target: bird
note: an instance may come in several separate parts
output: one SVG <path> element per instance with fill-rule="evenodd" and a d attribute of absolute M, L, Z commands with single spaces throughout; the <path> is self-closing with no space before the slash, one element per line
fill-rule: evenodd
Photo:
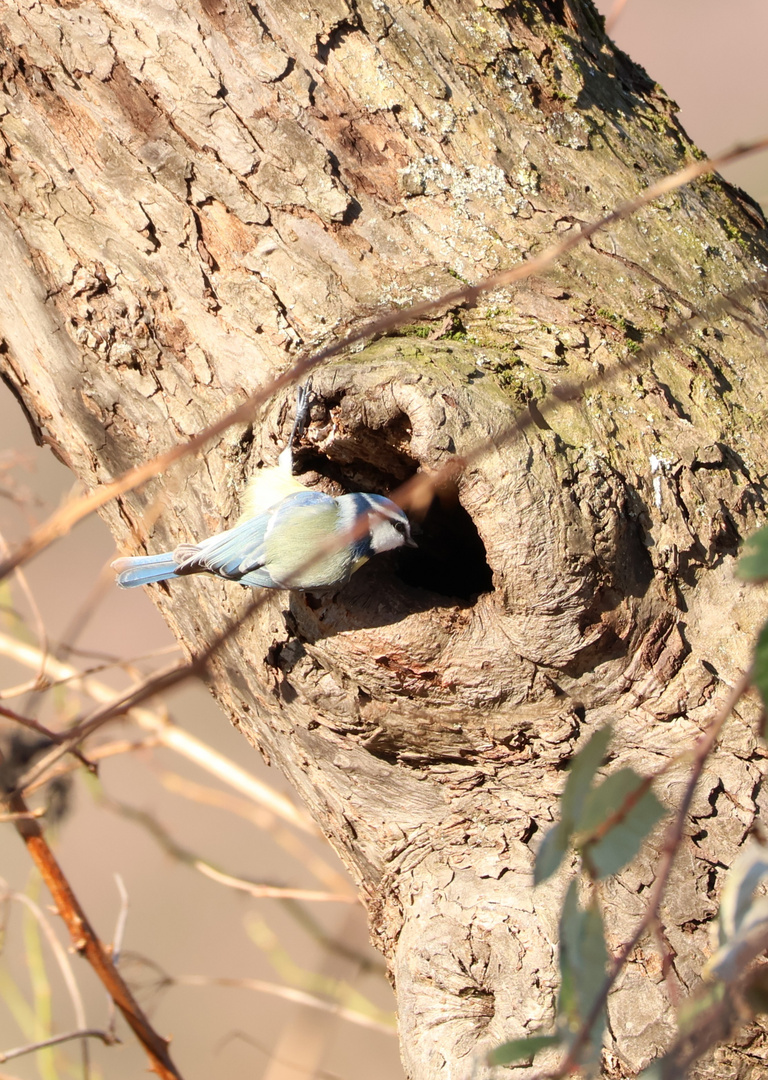
<path fill-rule="evenodd" d="M 403 510 L 386 496 L 357 492 L 335 497 L 303 486 L 292 474 L 294 441 L 302 432 L 308 414 L 309 386 L 301 387 L 296 419 L 289 442 L 276 467 L 259 471 L 250 482 L 243 501 L 244 511 L 236 525 L 198 543 L 179 544 L 174 550 L 146 556 L 119 558 L 112 563 L 120 587 L 129 588 L 205 572 L 250 587 L 304 591 L 321 591 L 342 585 L 373 555 L 404 546 L 417 547 L 411 536 L 409 520 Z"/>

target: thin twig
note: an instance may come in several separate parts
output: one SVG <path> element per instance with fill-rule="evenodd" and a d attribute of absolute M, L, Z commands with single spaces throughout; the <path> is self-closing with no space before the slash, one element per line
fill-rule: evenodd
<path fill-rule="evenodd" d="M 42 658 L 37 678 L 42 680 L 45 667 L 45 663 L 49 650 L 49 642 L 44 619 L 26 576 L 21 568 L 17 567 L 15 573 L 16 580 L 27 601 L 31 613 L 35 631 Z M 5 558 L 11 552 L 4 536 L 0 532 L 0 552 Z"/>
<path fill-rule="evenodd" d="M 357 897 L 357 893 L 347 877 L 321 857 L 300 836 L 280 823 L 274 814 L 248 799 L 242 798 L 225 791 L 189 780 L 173 772 L 163 771 L 160 775 L 160 783 L 170 792 L 208 807 L 215 807 L 229 813 L 236 814 L 270 835 L 276 844 L 296 860 L 331 891 Z"/>
<path fill-rule="evenodd" d="M 15 1048 L 4 1052 L 0 1051 L 0 1063 L 4 1063 L 12 1059 L 52 1046 L 77 1039 L 97 1038 L 107 1045 L 113 1045 L 115 1041 L 108 1033 L 97 1029 L 78 1029 L 71 1032 L 50 1037 L 41 1041 Z"/>
<path fill-rule="evenodd" d="M 8 892 L 9 898 L 25 905 L 32 913 L 39 925 L 57 962 L 70 997 L 78 1029 L 86 1029 L 87 1025 L 84 1004 L 72 968 L 69 957 L 39 906 L 30 897 L 18 892 Z"/>
<path fill-rule="evenodd" d="M 218 1043 L 215 1048 L 218 1053 L 227 1046 L 229 1042 L 239 1040 L 256 1049 L 266 1057 L 270 1063 L 282 1066 L 301 1075 L 305 1075 L 312 1080 L 342 1080 L 337 1074 L 322 1069 L 310 1068 L 305 1065 L 293 1062 L 275 1053 L 267 1046 L 242 1031 L 236 1030 L 227 1033 Z"/>
<path fill-rule="evenodd" d="M 168 855 L 220 884 L 245 892 L 258 899 L 300 900 L 307 902 L 340 902 L 354 905 L 359 903 L 358 897 L 353 892 L 332 893 L 327 891 L 278 886 L 253 881 L 225 873 L 179 844 L 153 814 L 128 805 L 111 798 L 101 797 L 101 803 L 114 812 L 142 826 L 161 846 Z"/>
<path fill-rule="evenodd" d="M 166 976 L 165 985 L 192 986 L 217 986 L 247 989 L 263 993 L 328 1013 L 351 1023 L 392 1036 L 397 1034 L 394 1022 L 390 1025 L 343 1006 L 328 1001 L 302 990 L 256 979 L 200 976 Z"/>
<path fill-rule="evenodd" d="M 256 409 L 289 384 L 301 379 L 322 362 L 347 351 L 353 346 L 368 339 L 391 331 L 441 309 L 459 306 L 474 307 L 481 296 L 541 273 L 597 232 L 628 217 L 655 200 L 727 164 L 768 147 L 768 137 L 763 137 L 702 161 L 696 161 L 652 184 L 636 196 L 621 203 L 607 215 L 583 226 L 543 252 L 511 268 L 489 276 L 477 284 L 454 290 L 432 301 L 425 301 L 378 317 L 334 343 L 297 361 L 292 367 L 255 392 L 240 406 L 184 443 L 178 444 L 152 459 L 130 469 L 111 482 L 101 485 L 88 494 L 65 504 L 27 537 L 0 565 L 0 579 L 71 530 L 74 525 L 113 499 L 135 489 L 166 470 L 178 460 L 194 453 L 235 424 L 250 422 Z"/>
<path fill-rule="evenodd" d="M 51 655 L 46 662 L 46 673 L 42 679 L 37 678 L 0 691 L 0 701 L 22 696 L 32 691 L 43 692 L 117 668 L 129 670 L 138 663 L 180 651 L 180 644 L 174 643 L 128 659 L 101 655 L 102 662 L 81 669 L 60 667 L 70 673 L 59 678 L 52 678 L 52 670 L 60 668 Z M 74 648 L 69 650 L 70 655 L 85 656 L 92 658 L 101 656 L 91 650 L 81 650 Z"/>
<path fill-rule="evenodd" d="M 20 714 L 0 705 L 0 716 L 9 719 L 23 727 L 41 734 L 54 744 L 60 744 L 65 737 L 62 733 L 52 731 L 34 719 Z M 93 772 L 93 765 L 78 749 L 72 751 L 82 765 Z"/>
<path fill-rule="evenodd" d="M 160 740 L 153 735 L 142 739 L 124 739 L 111 741 L 89 749 L 88 754 L 88 759 L 91 764 L 97 766 L 101 761 L 117 756 L 136 752 L 147 749 L 153 749 L 160 745 Z M 28 797 L 57 778 L 68 775 L 82 767 L 77 761 L 62 761 L 50 768 L 44 776 L 39 777 L 35 782 L 25 787 L 23 791 L 24 796 Z M 35 812 L 34 816 L 44 816 L 46 811 L 43 807 L 40 814 Z"/>
<path fill-rule="evenodd" d="M 691 318 L 680 321 L 624 357 L 608 370 L 602 370 L 576 384 L 564 381 L 553 387 L 548 396 L 537 403 L 537 419 L 530 410 L 516 416 L 510 424 L 491 439 L 480 443 L 460 456 L 449 458 L 440 469 L 430 473 L 417 473 L 399 487 L 390 497 L 402 507 L 423 505 L 426 495 L 479 461 L 488 451 L 511 443 L 543 419 L 549 420 L 564 403 L 585 395 L 591 390 L 607 386 L 621 375 L 634 371 L 677 341 L 684 340 L 697 327 L 733 309 L 737 305 L 768 288 L 768 273 L 745 284 L 725 295 L 719 296 Z"/>
<path fill-rule="evenodd" d="M 60 738 L 56 747 L 50 751 L 18 781 L 19 791 L 32 783 L 63 755 L 74 750 L 76 746 L 110 720 L 124 715 L 141 703 L 166 692 L 191 676 L 203 674 L 209 661 L 214 655 L 264 601 L 264 596 L 255 596 L 249 600 L 241 614 L 227 625 L 199 654 L 154 673 L 138 683 L 117 695 L 74 725 L 72 729 Z"/>
<path fill-rule="evenodd" d="M 159 743 L 186 758 L 288 823 L 309 835 L 319 836 L 319 830 L 305 813 L 285 796 L 161 715 L 145 708 L 131 707 L 127 713 L 139 726 L 155 735 Z M 115 703 L 114 690 L 92 678 L 83 678 L 73 666 L 48 658 L 48 672 L 56 678 L 82 679 L 81 689 L 94 700 L 106 705 Z M 7 655 L 20 663 L 33 668 L 37 666 L 39 653 L 36 649 L 0 632 L 0 655 Z"/>
<path fill-rule="evenodd" d="M 251 882 L 219 871 L 203 860 L 197 859 L 194 863 L 195 868 L 202 874 L 219 883 L 247 893 L 255 898 L 289 899 L 309 902 L 359 904 L 358 898 L 348 893 L 331 893 L 326 891 L 287 887 L 281 887 Z"/>
<path fill-rule="evenodd" d="M 606 33 L 610 33 L 613 29 L 623 12 L 628 0 L 614 0 L 614 3 L 610 11 L 605 20 L 605 29 Z"/>
<path fill-rule="evenodd" d="M 113 939 L 112 954 L 113 962 L 118 966 L 127 920 L 129 901 L 129 897 L 122 876 L 118 873 L 114 873 L 115 880 L 120 898 L 121 904 L 117 922 Z"/>
<path fill-rule="evenodd" d="M 121 875 L 115 872 L 115 878 L 121 902 L 112 945 L 112 959 L 116 969 L 119 965 L 123 940 L 127 919 L 129 899 L 127 891 Z M 115 1004 L 112 997 L 108 995 L 108 1017 L 107 1030 L 114 1035 L 116 1026 L 116 1013 Z"/>
<path fill-rule="evenodd" d="M 39 678 L 35 678 L 0 691 L 0 701 L 23 696 L 33 691 L 40 691 L 48 689 L 51 685 L 47 680 L 40 681 Z"/>
<path fill-rule="evenodd" d="M 706 997 L 712 993 L 713 984 L 706 984 L 701 992 L 694 996 L 700 1006 L 693 1023 L 685 1024 L 659 1061 L 661 1079 L 666 1080 L 688 1076 L 689 1068 L 713 1047 L 726 1040 L 735 1029 L 752 1019 L 755 1013 L 760 1013 L 764 1011 L 760 1003 L 764 998 L 765 968 L 764 964 L 749 964 L 744 974 L 739 978 L 727 983 L 726 993 L 713 995 L 707 1008 Z M 764 953 L 768 945 L 768 932 L 764 931 L 752 942 L 757 956 Z M 751 991 L 755 992 L 751 1001 Z"/>
<path fill-rule="evenodd" d="M 87 1029 L 85 1010 L 82 998 L 70 961 L 69 957 L 39 906 L 27 895 L 20 893 L 9 893 L 10 898 L 26 905 L 36 919 L 57 961 L 72 1004 L 78 1031 L 83 1033 L 81 1040 L 82 1080 L 90 1080 L 90 1052 L 86 1033 L 92 1029 Z M 40 1049 L 52 1044 L 55 1040 L 50 1038 L 41 1043 L 36 1044 L 33 1049 Z M 112 1042 L 120 1041 L 114 1037 Z M 73 1033 L 72 1038 L 77 1037 Z"/>
<path fill-rule="evenodd" d="M 135 706 L 156 696 L 161 695 L 193 675 L 202 673 L 208 660 L 238 626 L 240 619 L 230 625 L 224 633 L 218 635 L 211 644 L 196 659 L 170 666 L 148 677 L 124 692 L 115 696 L 112 701 L 98 708 L 85 717 L 46 754 L 18 780 L 18 790 L 24 790 L 34 783 L 49 770 L 51 766 L 67 753 L 75 751 L 78 744 L 98 730 L 112 719 L 124 716 Z"/>
<path fill-rule="evenodd" d="M 103 565 L 95 582 L 82 603 L 75 611 L 61 635 L 60 639 L 52 651 L 57 658 L 65 660 L 73 653 L 75 644 L 100 606 L 110 593 L 113 580 L 111 560 Z"/>
<path fill-rule="evenodd" d="M 22 813 L 0 813 L 0 823 L 14 822 L 18 820 L 29 819 L 37 819 L 43 817 L 46 812 L 44 807 Z"/>
<path fill-rule="evenodd" d="M 33 718 L 24 716 L 12 710 L 0 705 L 0 716 L 5 718 L 11 720 L 18 725 L 33 731 L 47 738 L 52 742 L 56 742 L 60 739 L 60 734 L 51 730 L 41 723 Z"/>
<path fill-rule="evenodd" d="M 92 675 L 107 670 L 118 668 L 134 667 L 142 661 L 153 659 L 171 654 L 180 650 L 180 645 L 176 640 L 168 644 L 138 655 L 133 655 L 128 659 L 89 648 L 67 647 L 72 656 L 97 660 L 98 664 L 82 669 L 81 677 Z M 114 573 L 110 564 L 110 584 L 114 585 Z"/>

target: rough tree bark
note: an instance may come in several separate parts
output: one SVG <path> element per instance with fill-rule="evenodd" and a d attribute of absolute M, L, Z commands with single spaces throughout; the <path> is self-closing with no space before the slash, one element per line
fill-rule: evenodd
<path fill-rule="evenodd" d="M 766 369 L 758 299 L 543 421 L 535 405 L 561 376 L 577 381 L 609 367 L 637 343 L 763 272 L 767 259 L 765 221 L 745 196 L 715 177 L 665 199 L 573 254 L 550 275 L 411 333 L 384 339 L 319 371 L 314 384 L 326 403 L 302 466 L 328 488 L 383 490 L 496 434 L 524 407 L 540 419 L 522 440 L 490 450 L 428 518 L 414 559 L 374 561 L 333 597 L 274 596 L 213 663 L 211 687 L 235 725 L 289 777 L 355 877 L 398 993 L 404 1066 L 409 1077 L 468 1077 L 483 1049 L 549 1022 L 556 985 L 556 918 L 562 883 L 532 891 L 531 854 L 555 814 L 563 764 L 596 725 L 616 720 L 615 761 L 644 770 L 657 767 L 694 738 L 747 660 L 759 601 L 732 576 L 739 539 L 764 519 Z M 383 306 L 420 299 L 517 262 L 695 155 L 664 92 L 606 39 L 590 0 L 381 4 L 378 0 L 316 0 L 312 6 L 238 0 L 5 3 L 0 21 L 2 49 L 2 371 L 38 433 L 90 488 L 201 429 L 315 344 L 327 341 Z M 754 706 L 742 704 L 706 773 L 662 918 L 680 992 L 696 986 L 721 878 L 763 803 Z M 284 396 L 256 420 L 104 512 L 124 549 L 156 551 L 221 528 L 236 516 L 242 483 L 285 439 L 289 398 Z M 609 1073 L 627 1076 L 656 1054 L 671 1034 L 671 1009 L 654 940 L 645 941 L 610 999 Z M 198 649 L 247 601 L 243 590 L 211 579 L 152 590 L 162 613 L 187 648 Z M 650 849 L 605 890 L 610 945 L 619 944 L 641 912 L 654 861 Z M 765 1047 L 757 1029 L 699 1069 L 702 1075 L 746 1076 Z M 673 803 L 685 773 L 677 768 L 663 782 Z"/>

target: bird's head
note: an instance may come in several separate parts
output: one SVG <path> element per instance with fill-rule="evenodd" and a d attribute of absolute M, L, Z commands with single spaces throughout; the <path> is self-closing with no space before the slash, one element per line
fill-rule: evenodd
<path fill-rule="evenodd" d="M 409 520 L 403 510 L 386 497 L 374 495 L 365 495 L 368 506 L 369 532 L 371 553 L 375 554 L 405 546 L 416 547 L 411 535 Z"/>

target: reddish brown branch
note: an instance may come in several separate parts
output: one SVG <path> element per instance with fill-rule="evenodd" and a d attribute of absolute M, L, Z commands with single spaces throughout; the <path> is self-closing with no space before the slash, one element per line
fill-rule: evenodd
<path fill-rule="evenodd" d="M 117 970 L 106 948 L 95 933 L 47 842 L 37 821 L 28 816 L 15 818 L 15 826 L 51 894 L 59 914 L 65 922 L 74 947 L 89 963 L 149 1056 L 151 1070 L 164 1080 L 183 1080 L 171 1060 L 168 1050 L 168 1042 L 156 1033 Z M 23 797 L 13 793 L 8 800 L 9 809 L 13 814 L 28 815 L 29 811 Z"/>
<path fill-rule="evenodd" d="M 23 716 L 16 712 L 0 705 L 0 716 L 10 720 L 49 739 L 54 743 L 60 738 L 59 734 L 51 730 L 35 719 Z"/>

